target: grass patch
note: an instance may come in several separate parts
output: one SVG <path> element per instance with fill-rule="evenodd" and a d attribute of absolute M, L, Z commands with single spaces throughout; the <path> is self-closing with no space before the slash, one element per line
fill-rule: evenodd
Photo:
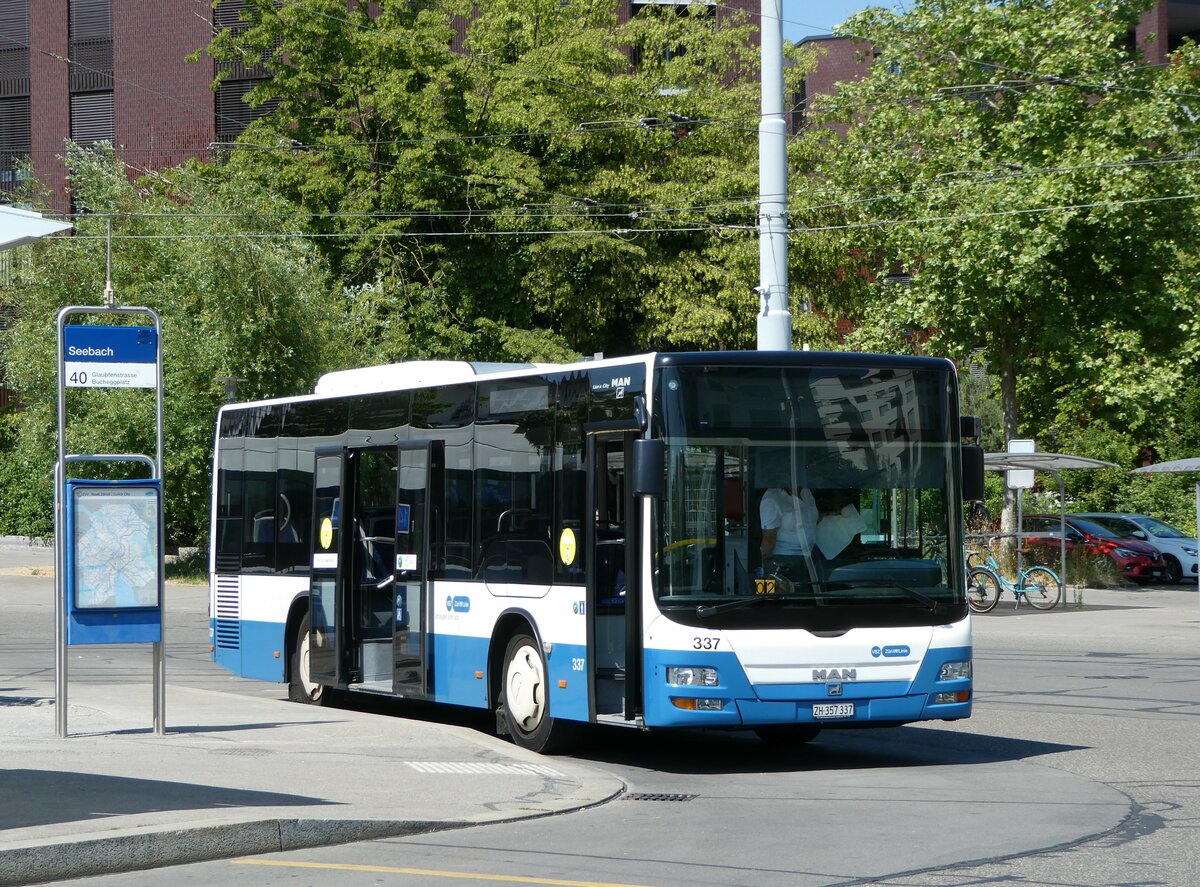
<path fill-rule="evenodd" d="M 179 555 L 169 556 L 166 560 L 165 568 L 167 581 L 191 585 L 207 585 L 209 580 L 208 571 L 208 559 L 207 552 L 199 549 L 190 549 Z"/>

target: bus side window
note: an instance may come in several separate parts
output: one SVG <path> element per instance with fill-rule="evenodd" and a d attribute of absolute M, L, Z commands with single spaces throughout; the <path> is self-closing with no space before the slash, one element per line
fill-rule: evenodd
<path fill-rule="evenodd" d="M 552 580 L 552 558 L 549 543 L 549 519 L 554 497 L 549 478 L 554 415 L 553 404 L 553 385 L 544 379 L 533 377 L 506 382 L 480 383 L 475 438 L 477 496 L 477 524 L 480 536 L 480 558 L 476 575 L 488 582 L 548 585 Z"/>

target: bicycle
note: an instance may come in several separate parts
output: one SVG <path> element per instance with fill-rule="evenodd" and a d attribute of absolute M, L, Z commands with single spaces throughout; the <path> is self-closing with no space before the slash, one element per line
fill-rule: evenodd
<path fill-rule="evenodd" d="M 993 555 L 989 551 L 984 560 L 969 568 L 967 575 L 967 600 L 972 611 L 982 613 L 991 611 L 998 603 L 1001 595 L 1006 589 L 1016 597 L 1015 607 L 1019 607 L 1022 599 L 1026 599 L 1035 609 L 1048 610 L 1056 606 L 1062 598 L 1063 588 L 1062 582 L 1054 571 L 1044 566 L 1033 566 L 1021 570 L 1015 583 L 1010 581 L 1003 576 Z"/>

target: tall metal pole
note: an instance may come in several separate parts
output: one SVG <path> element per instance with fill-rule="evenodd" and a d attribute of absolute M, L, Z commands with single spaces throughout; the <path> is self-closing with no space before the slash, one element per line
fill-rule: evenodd
<path fill-rule="evenodd" d="M 787 128 L 784 111 L 782 0 L 762 0 L 760 23 L 761 47 L 761 114 L 759 128 L 759 217 L 760 281 L 757 291 L 761 300 L 757 323 L 758 350 L 791 350 L 792 333 L 788 294 L 787 224 Z"/>

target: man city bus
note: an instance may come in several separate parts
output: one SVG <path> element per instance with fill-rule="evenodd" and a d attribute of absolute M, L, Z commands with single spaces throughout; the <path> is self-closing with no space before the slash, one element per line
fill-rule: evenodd
<path fill-rule="evenodd" d="M 966 488 L 983 485 L 978 449 L 961 447 L 956 367 L 943 359 L 817 352 L 650 354 L 553 366 L 427 361 L 329 373 L 309 395 L 225 406 L 217 421 L 211 556 L 211 626 L 214 660 L 241 676 L 287 682 L 294 700 L 320 704 L 336 693 L 375 694 L 495 710 L 499 729 L 523 747 L 546 753 L 561 747 L 578 724 L 753 730 L 765 740 L 802 743 L 823 730 L 966 718 L 972 705 L 971 632 L 964 587 L 962 504 Z"/>

